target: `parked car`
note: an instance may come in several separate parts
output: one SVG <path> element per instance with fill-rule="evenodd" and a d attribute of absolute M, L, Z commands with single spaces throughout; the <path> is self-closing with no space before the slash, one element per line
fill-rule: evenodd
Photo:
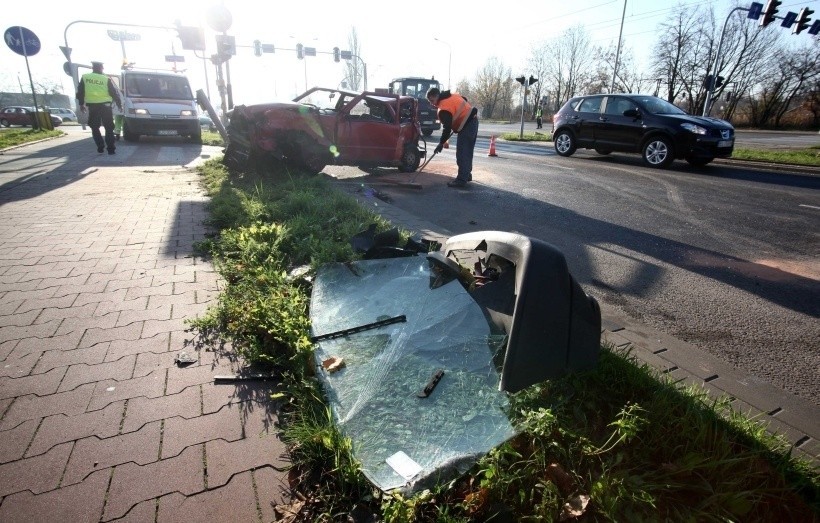
<path fill-rule="evenodd" d="M 651 167 L 662 168 L 668 167 L 674 159 L 683 159 L 695 166 L 706 165 L 717 157 L 730 157 L 733 151 L 735 130 L 731 124 L 721 119 L 691 115 L 665 100 L 654 96 L 630 94 L 607 94 L 575 97 L 569 100 L 553 117 L 553 139 L 556 152 L 562 156 L 570 156 L 579 148 L 595 149 L 599 154 L 608 154 L 615 151 L 641 154 L 645 163 Z"/>
<path fill-rule="evenodd" d="M 12 106 L 0 109 L 0 124 L 4 127 L 8 127 L 12 125 L 28 126 L 32 126 L 34 119 L 34 107 Z M 61 125 L 63 121 L 60 117 L 52 114 L 51 119 L 52 123 L 55 127 Z"/>
<path fill-rule="evenodd" d="M 63 122 L 74 122 L 78 121 L 76 113 L 73 110 L 65 108 L 48 108 L 49 112 L 53 115 L 57 116 L 61 118 Z"/>
<path fill-rule="evenodd" d="M 215 132 L 217 129 L 214 123 L 211 118 L 207 115 L 203 114 L 199 116 L 199 123 L 202 130 L 205 131 Z"/>
<path fill-rule="evenodd" d="M 240 168 L 264 164 L 273 160 L 283 161 L 313 172 L 319 172 L 327 165 L 382 166 L 398 167 L 402 172 L 414 172 L 427 151 L 419 148 L 421 130 L 418 119 L 418 100 L 410 96 L 386 93 L 360 92 L 314 87 L 296 98 L 293 102 L 238 106 L 232 110 L 228 127 L 229 142 L 224 161 L 229 166 Z"/>

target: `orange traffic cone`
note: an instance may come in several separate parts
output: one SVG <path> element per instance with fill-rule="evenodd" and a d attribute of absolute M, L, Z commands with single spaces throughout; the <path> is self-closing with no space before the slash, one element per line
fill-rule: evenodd
<path fill-rule="evenodd" d="M 492 134 L 491 138 L 488 155 L 490 157 L 494 157 L 499 156 L 496 154 L 495 147 L 495 136 L 493 135 Z"/>

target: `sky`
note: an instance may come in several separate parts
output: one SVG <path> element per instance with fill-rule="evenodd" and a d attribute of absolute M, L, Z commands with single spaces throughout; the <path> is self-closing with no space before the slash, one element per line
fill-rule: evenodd
<path fill-rule="evenodd" d="M 362 60 L 367 64 L 369 90 L 387 86 L 391 78 L 405 76 L 434 76 L 446 88 L 465 78 L 470 79 L 494 56 L 512 69 L 513 75 L 526 74 L 526 62 L 534 45 L 556 37 L 571 26 L 583 24 L 595 46 L 617 45 L 623 14 L 623 41 L 641 65 L 649 62 L 658 26 L 676 5 L 699 6 L 714 4 L 721 24 L 734 2 L 730 0 L 610 0 L 470 2 L 409 3 L 362 0 L 355 2 L 308 0 L 301 2 L 226 0 L 219 2 L 182 0 L 166 1 L 115 2 L 106 14 L 100 14 L 97 2 L 50 3 L 48 17 L 23 2 L 5 2 L 0 30 L 19 25 L 32 30 L 41 40 L 41 51 L 28 59 L 34 81 L 59 85 L 73 99 L 72 80 L 61 71 L 65 58 L 59 47 L 69 44 L 74 62 L 104 61 L 109 74 L 118 70 L 123 58 L 122 45 L 108 36 L 108 30 L 122 30 L 139 35 L 139 41 L 125 42 L 126 57 L 140 68 L 171 69 L 164 56 L 174 54 L 185 56 L 185 62 L 177 65 L 189 76 L 193 89 L 209 91 L 215 106 L 219 104 L 213 65 L 183 50 L 173 30 L 123 26 L 118 24 L 172 27 L 177 19 L 185 26 L 204 26 L 209 56 L 215 52 L 215 31 L 211 28 L 208 14 L 227 9 L 231 16 L 227 33 L 236 37 L 237 55 L 229 61 L 234 104 L 249 104 L 291 99 L 311 86 L 337 87 L 344 78 L 344 64 L 332 61 L 332 48 L 347 49 L 352 27 L 357 31 Z M 3 45 L 0 49 L 0 90 L 30 91 L 25 59 Z M 817 12 L 812 18 L 820 17 L 820 0 L 784 0 L 779 15 L 807 6 Z M 276 48 L 275 53 L 254 57 L 252 43 L 257 39 Z M 298 60 L 294 49 L 297 43 L 316 48 L 319 55 Z M 813 38 L 805 33 L 788 37 L 801 40 Z M 770 27 L 766 29 L 789 32 L 786 28 Z M 748 8 L 752 1 L 737 4 Z"/>

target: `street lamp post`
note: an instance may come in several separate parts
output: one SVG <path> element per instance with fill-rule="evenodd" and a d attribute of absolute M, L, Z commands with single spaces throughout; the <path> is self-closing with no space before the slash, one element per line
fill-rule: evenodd
<path fill-rule="evenodd" d="M 615 60 L 611 85 L 610 89 L 610 93 L 614 92 L 619 62 L 619 57 L 621 49 L 622 35 L 625 16 L 626 6 L 627 0 L 624 0 L 624 4 L 621 22 L 620 28 L 619 37 Z"/>
<path fill-rule="evenodd" d="M 436 37 L 433 39 L 448 46 L 449 51 L 448 66 L 448 90 L 452 89 L 451 88 L 451 67 L 452 49 L 450 44 Z"/>

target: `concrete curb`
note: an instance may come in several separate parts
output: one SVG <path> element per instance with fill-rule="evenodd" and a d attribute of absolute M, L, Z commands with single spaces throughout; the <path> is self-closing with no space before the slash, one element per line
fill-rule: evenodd
<path fill-rule="evenodd" d="M 820 468 L 820 410 L 808 400 L 795 396 L 734 368 L 693 345 L 613 312 L 602 306 L 602 340 L 620 348 L 630 348 L 635 357 L 660 373 L 668 375 L 683 386 L 696 385 L 702 388 L 713 398 L 729 397 L 733 410 L 761 423 L 772 433 L 783 436 L 793 447 L 796 455 L 809 460 Z M 422 237 L 441 242 L 452 236 L 451 232 L 428 222 L 388 203 L 358 193 L 353 195 L 362 206 L 378 214 L 395 225 L 402 227 Z"/>

